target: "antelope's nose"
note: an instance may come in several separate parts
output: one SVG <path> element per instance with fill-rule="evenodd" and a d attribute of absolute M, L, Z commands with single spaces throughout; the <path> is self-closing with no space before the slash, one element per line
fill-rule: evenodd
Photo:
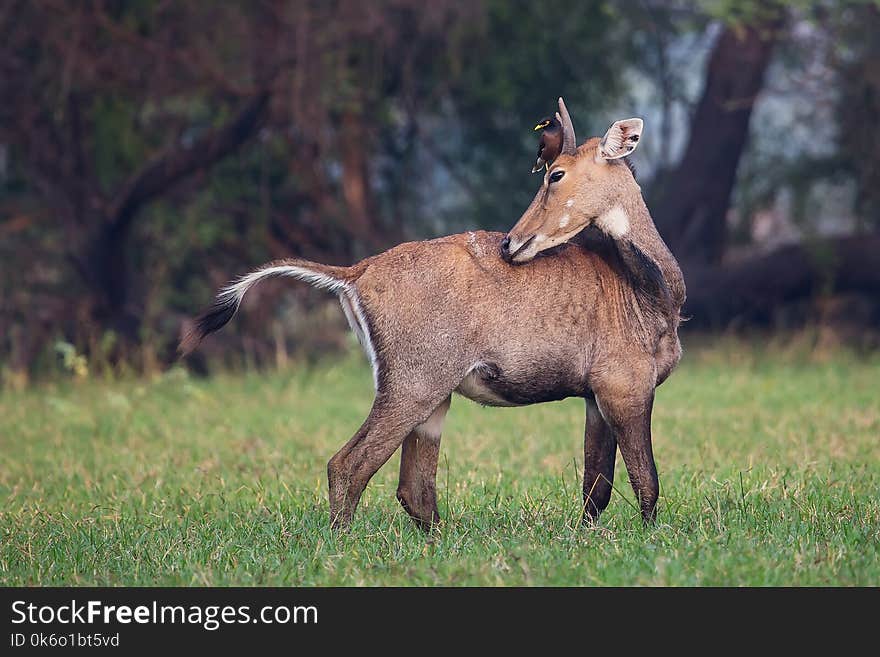
<path fill-rule="evenodd" d="M 509 263 L 511 260 L 511 255 L 509 250 L 510 244 L 510 239 L 509 235 L 505 236 L 500 245 L 500 250 L 502 258 Z"/>

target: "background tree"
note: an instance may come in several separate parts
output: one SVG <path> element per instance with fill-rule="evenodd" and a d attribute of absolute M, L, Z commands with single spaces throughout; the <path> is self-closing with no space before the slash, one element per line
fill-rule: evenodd
<path fill-rule="evenodd" d="M 535 149 L 534 122 L 566 96 L 582 138 L 598 133 L 619 116 L 645 114 L 650 138 L 636 156 L 640 179 L 661 230 L 687 268 L 690 327 L 773 322 L 780 308 L 843 292 L 870 296 L 876 282 L 861 260 L 877 232 L 877 177 L 875 4 L 808 3 L 605 1 L 549 0 L 545 3 L 444 0 L 426 6 L 413 0 L 309 2 L 157 2 L 13 0 L 0 8 L 0 363 L 7 373 L 52 370 L 53 343 L 68 343 L 95 365 L 149 369 L 171 363 L 181 322 L 230 276 L 272 256 L 295 255 L 336 263 L 351 262 L 399 241 L 476 228 L 505 229 L 515 222 L 539 182 L 529 172 Z M 307 354 L 340 346 L 334 327 L 306 325 L 323 317 L 310 292 L 277 281 L 248 298 L 248 313 L 204 351 L 210 358 L 241 352 L 253 363 L 280 362 L 307 339 Z M 757 226 L 769 216 L 788 228 L 789 245 L 775 227 L 763 238 Z M 777 283 L 755 288 L 756 271 Z"/>
<path fill-rule="evenodd" d="M 679 258 L 696 263 L 719 263 L 723 254 L 726 238 L 726 216 L 729 208 L 739 162 L 748 140 L 752 110 L 762 88 L 765 73 L 782 26 L 781 12 L 777 10 L 760 17 L 753 17 L 747 24 L 730 24 L 724 27 L 713 48 L 707 64 L 703 89 L 691 120 L 687 146 L 679 163 L 674 169 L 657 181 L 653 215 L 666 241 Z"/>

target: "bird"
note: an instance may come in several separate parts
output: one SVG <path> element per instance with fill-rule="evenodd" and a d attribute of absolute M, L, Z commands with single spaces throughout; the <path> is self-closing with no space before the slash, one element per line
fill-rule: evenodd
<path fill-rule="evenodd" d="M 541 137 L 539 143 L 536 162 L 532 169 L 532 173 L 535 173 L 546 167 L 555 160 L 562 150 L 563 137 L 562 124 L 554 117 L 546 117 L 537 123 L 534 129 L 535 131 L 542 130 Z"/>

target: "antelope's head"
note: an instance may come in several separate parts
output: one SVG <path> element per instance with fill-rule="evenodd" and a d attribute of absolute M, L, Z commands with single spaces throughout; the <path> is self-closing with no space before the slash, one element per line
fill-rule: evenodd
<path fill-rule="evenodd" d="M 638 118 L 616 121 L 602 138 L 591 138 L 578 148 L 572 121 L 561 97 L 557 119 L 563 125 L 563 146 L 560 154 L 549 166 L 541 186 L 531 204 L 502 242 L 501 254 L 506 261 L 519 264 L 530 261 L 539 253 L 565 242 L 590 225 L 595 225 L 615 239 L 624 236 L 630 229 L 628 217 L 621 204 L 622 199 L 631 194 L 640 192 L 630 169 L 622 159 L 633 152 L 638 145 L 644 122 Z"/>

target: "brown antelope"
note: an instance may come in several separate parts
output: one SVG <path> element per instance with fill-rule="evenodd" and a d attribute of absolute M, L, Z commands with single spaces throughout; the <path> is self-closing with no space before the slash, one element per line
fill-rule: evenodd
<path fill-rule="evenodd" d="M 517 406 L 578 396 L 586 400 L 584 520 L 595 520 L 609 503 L 617 447 L 621 452 L 645 522 L 654 519 L 659 489 L 651 442 L 651 415 L 655 389 L 677 364 L 681 354 L 677 331 L 685 290 L 679 267 L 657 232 L 629 167 L 622 159 L 636 148 L 643 124 L 638 118 L 614 123 L 602 139 L 592 138 L 578 148 L 569 115 L 561 98 L 557 117 L 565 129 L 562 151 L 550 165 L 535 199 L 509 234 L 478 231 L 400 245 L 346 268 L 293 259 L 274 261 L 235 281 L 219 293 L 213 305 L 198 317 L 180 345 L 185 355 L 205 336 L 231 320 L 247 290 L 267 276 L 290 276 L 335 293 L 372 366 L 376 393 L 369 415 L 353 437 L 328 461 L 331 524 L 347 528 L 368 481 L 402 444 L 398 497 L 405 510 L 425 530 L 439 521 L 435 483 L 442 428 L 453 392 L 490 406 Z M 592 225 L 576 245 L 565 243 Z M 556 246 L 551 255 L 534 257 Z"/>

